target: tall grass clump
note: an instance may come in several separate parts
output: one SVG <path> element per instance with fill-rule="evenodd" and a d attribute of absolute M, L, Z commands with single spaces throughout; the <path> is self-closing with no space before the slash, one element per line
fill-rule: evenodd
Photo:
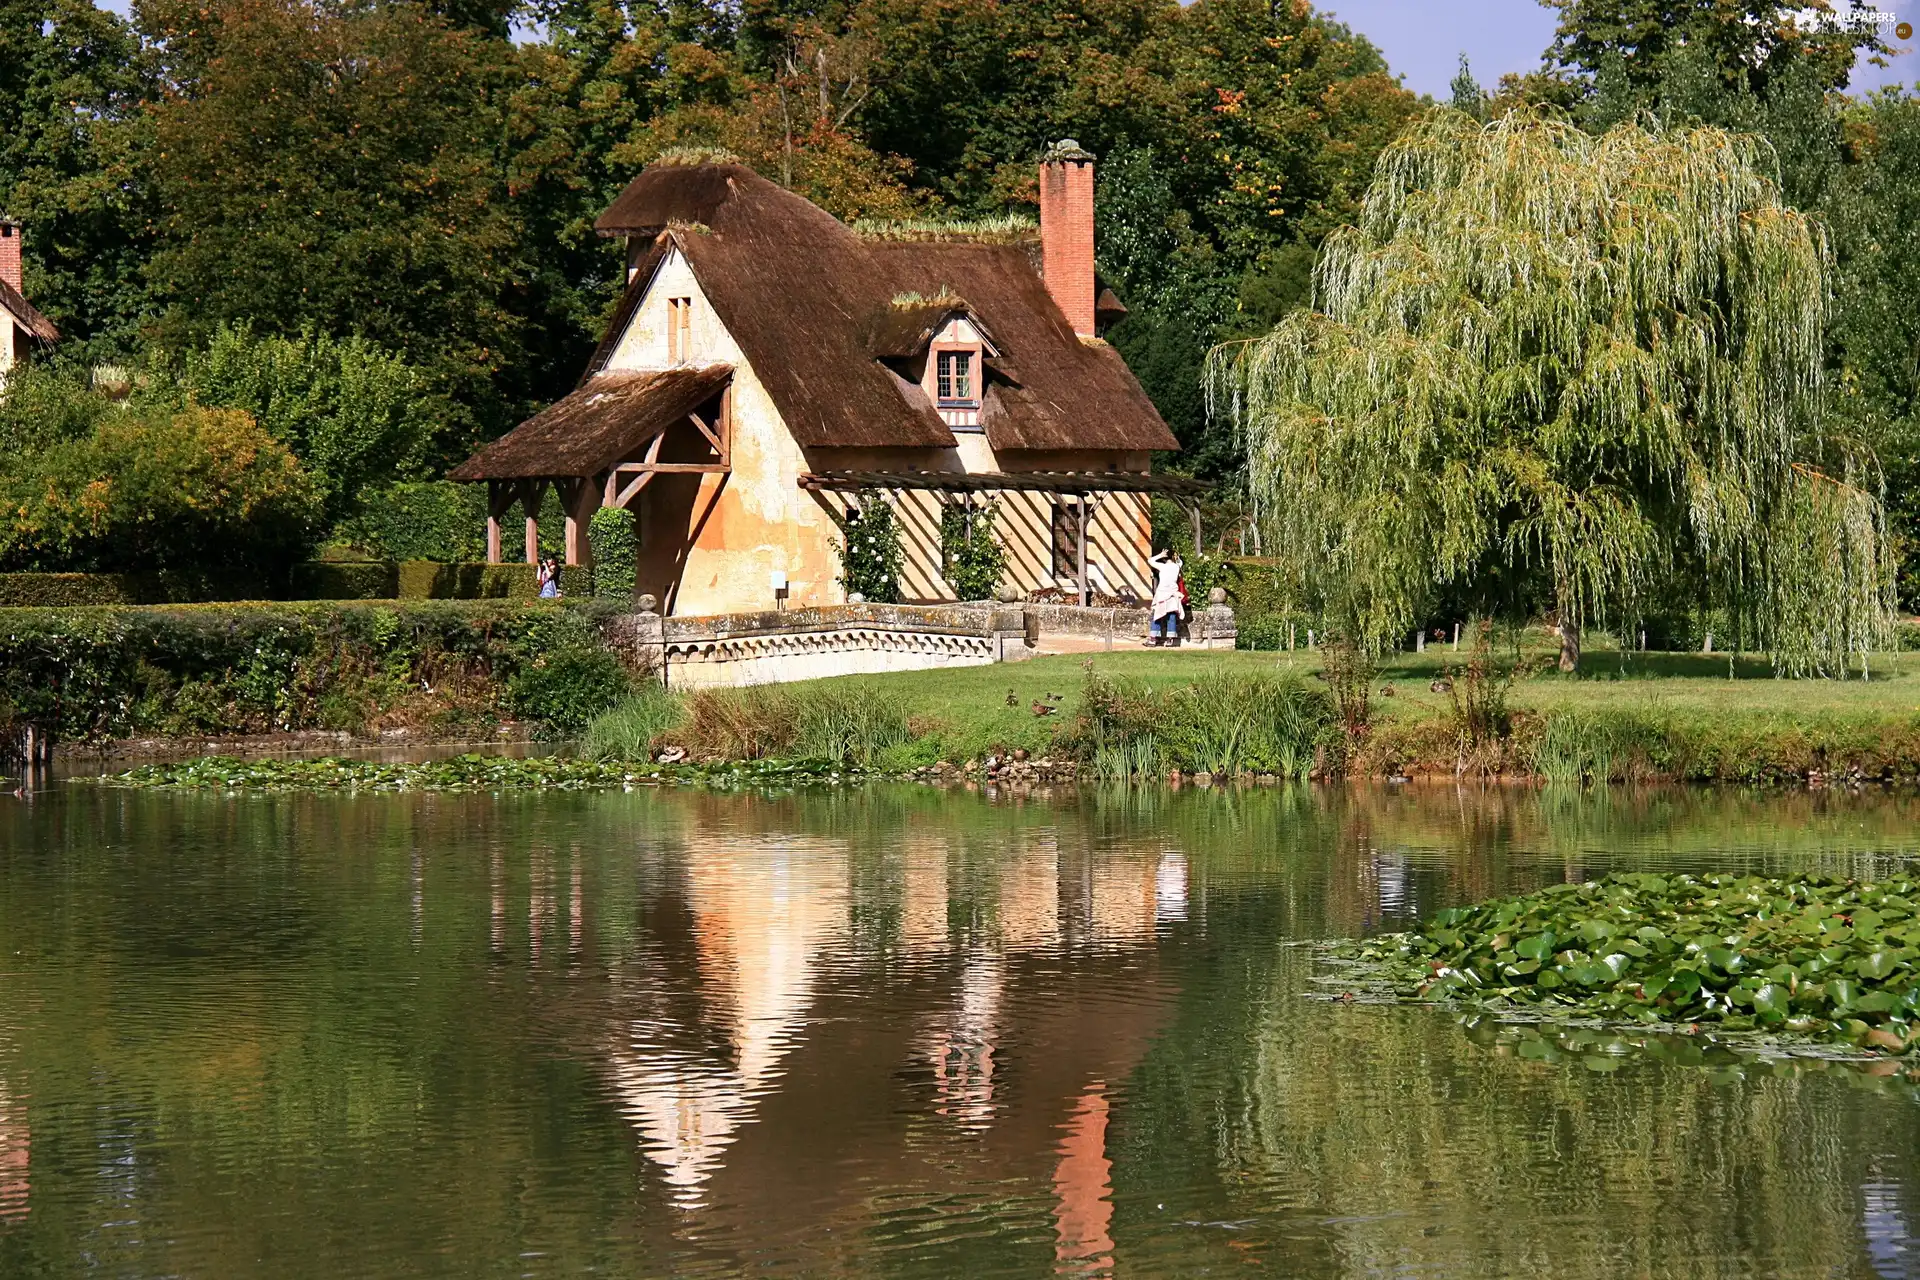
<path fill-rule="evenodd" d="M 1090 675 L 1074 735 L 1081 758 L 1096 777 L 1112 780 L 1150 776 L 1166 770 L 1223 775 L 1262 773 L 1304 779 L 1312 770 L 1322 735 L 1337 719 L 1331 698 L 1292 675 L 1210 674 L 1188 683 L 1162 687 Z"/>
<path fill-rule="evenodd" d="M 685 721 L 686 713 L 682 700 L 654 682 L 641 683 L 633 695 L 588 723 L 578 750 L 583 759 L 600 761 L 634 761 L 650 759 L 655 746 Z"/>
<path fill-rule="evenodd" d="M 1577 786 L 1592 783 L 1597 785 L 1665 773 L 1664 764 L 1673 747 L 1668 727 L 1631 710 L 1559 710 L 1546 717 L 1533 750 L 1534 773 L 1550 784 Z"/>
<path fill-rule="evenodd" d="M 910 741 L 911 730 L 897 700 L 881 696 L 873 687 L 862 682 L 832 682 L 699 690 L 686 697 L 685 745 L 697 757 L 749 760 L 788 756 L 827 760 L 862 768 L 872 767 L 884 751 Z"/>

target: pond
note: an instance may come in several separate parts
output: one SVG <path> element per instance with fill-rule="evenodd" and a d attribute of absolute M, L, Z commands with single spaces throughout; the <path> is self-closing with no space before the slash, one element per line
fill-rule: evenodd
<path fill-rule="evenodd" d="M 1621 868 L 1885 874 L 1915 852 L 1920 800 L 1828 794 L 1459 792 L 1449 788 L 1098 791 L 1023 797 L 889 785 L 764 796 L 682 790 L 550 795 L 243 796 L 115 791 L 69 782 L 0 808 L 0 1275 L 383 1276 L 741 1275 L 1920 1276 L 1920 1101 L 1906 1076 L 1748 1061 L 1701 1068 L 1605 1051 L 1533 1057 L 1439 1009 L 1316 1001 L 1314 940 L 1394 928 L 1446 905 Z"/>

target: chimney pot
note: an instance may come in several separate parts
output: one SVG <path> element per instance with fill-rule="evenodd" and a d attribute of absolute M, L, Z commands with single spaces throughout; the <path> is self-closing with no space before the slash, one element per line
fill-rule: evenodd
<path fill-rule="evenodd" d="M 4 280 L 16 292 L 23 294 L 22 232 L 19 224 L 10 220 L 0 218 L 0 280 Z"/>
<path fill-rule="evenodd" d="M 1040 165 L 1040 209 L 1043 281 L 1077 336 L 1090 337 L 1095 335 L 1094 202 L 1093 156 L 1073 139 L 1063 139 L 1047 149 Z"/>

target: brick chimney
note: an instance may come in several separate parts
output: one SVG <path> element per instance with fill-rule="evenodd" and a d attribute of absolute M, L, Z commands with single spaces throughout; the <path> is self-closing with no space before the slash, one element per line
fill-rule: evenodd
<path fill-rule="evenodd" d="M 0 278 L 17 292 L 23 293 L 22 232 L 19 223 L 0 217 Z"/>
<path fill-rule="evenodd" d="M 1095 336 L 1094 192 L 1094 156 L 1072 139 L 1064 139 L 1046 150 L 1040 165 L 1040 212 L 1043 277 L 1046 287 L 1077 335 L 1089 337 Z"/>

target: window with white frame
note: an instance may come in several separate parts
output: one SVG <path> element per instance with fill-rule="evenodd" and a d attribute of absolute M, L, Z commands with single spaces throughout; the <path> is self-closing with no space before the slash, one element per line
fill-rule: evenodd
<path fill-rule="evenodd" d="M 978 403 L 975 384 L 974 352 L 970 350 L 940 351 L 936 353 L 936 393 L 941 406 L 972 406 Z"/>

